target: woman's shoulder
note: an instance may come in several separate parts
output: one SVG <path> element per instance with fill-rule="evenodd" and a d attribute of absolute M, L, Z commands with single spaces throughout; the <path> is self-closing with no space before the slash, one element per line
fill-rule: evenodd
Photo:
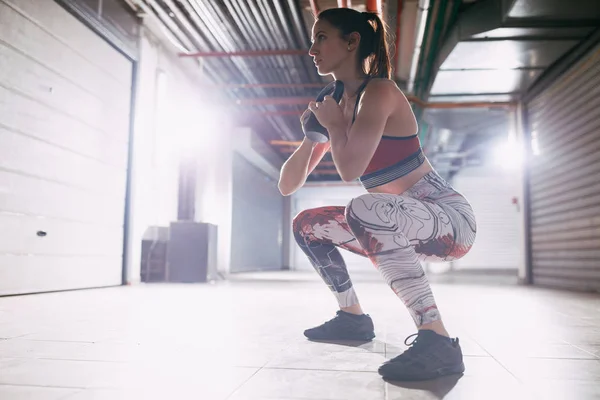
<path fill-rule="evenodd" d="M 379 94 L 386 94 L 401 93 L 401 91 L 397 85 L 395 81 L 385 78 L 371 78 L 365 90 L 365 91 L 369 90 L 371 92 L 376 92 Z"/>

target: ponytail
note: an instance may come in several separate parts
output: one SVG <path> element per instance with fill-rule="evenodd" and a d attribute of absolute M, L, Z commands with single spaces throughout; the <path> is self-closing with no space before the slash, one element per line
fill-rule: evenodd
<path fill-rule="evenodd" d="M 367 22 L 374 30 L 371 43 L 365 43 L 364 45 L 368 46 L 364 53 L 369 52 L 365 59 L 369 67 L 364 72 L 371 77 L 384 78 L 391 79 L 391 63 L 388 49 L 387 36 L 387 31 L 385 25 L 378 15 L 374 13 L 364 12 Z M 363 45 L 361 42 L 361 48 Z"/>
<path fill-rule="evenodd" d="M 344 36 L 350 35 L 351 33 L 356 32 L 360 34 L 361 38 L 358 50 L 358 58 L 359 66 L 365 75 L 374 78 L 391 78 L 391 65 L 387 40 L 387 30 L 384 23 L 376 13 L 362 12 L 362 13 L 350 8 L 332 8 L 323 11 L 318 15 L 318 19 L 323 19 L 339 29 Z"/>

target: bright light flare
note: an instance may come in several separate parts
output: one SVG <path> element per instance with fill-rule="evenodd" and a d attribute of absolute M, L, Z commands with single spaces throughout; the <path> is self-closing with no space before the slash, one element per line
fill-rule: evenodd
<path fill-rule="evenodd" d="M 511 138 L 495 145 L 493 153 L 494 164 L 506 170 L 516 170 L 522 167 L 524 159 L 524 155 L 523 148 L 520 142 L 515 139 Z"/>

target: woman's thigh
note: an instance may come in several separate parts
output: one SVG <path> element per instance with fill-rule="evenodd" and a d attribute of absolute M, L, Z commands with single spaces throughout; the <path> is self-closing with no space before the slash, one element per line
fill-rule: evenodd
<path fill-rule="evenodd" d="M 412 197 L 407 195 L 383 194 L 366 194 L 353 199 L 346 208 L 346 218 L 352 231 L 368 254 L 373 255 L 406 247 L 412 245 L 420 260 L 441 261 L 450 261 L 463 257 L 469 250 L 473 244 L 475 233 L 474 228 L 464 216 L 465 208 L 457 209 L 454 205 L 463 203 L 457 198 L 452 199 L 451 205 L 442 200 L 434 201 Z"/>

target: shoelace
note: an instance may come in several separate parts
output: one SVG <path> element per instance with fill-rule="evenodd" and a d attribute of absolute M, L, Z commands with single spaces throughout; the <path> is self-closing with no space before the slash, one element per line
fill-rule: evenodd
<path fill-rule="evenodd" d="M 410 347 L 411 346 L 414 344 L 416 344 L 418 337 L 418 333 L 413 333 L 415 334 L 410 335 L 405 339 L 404 343 L 405 345 Z M 412 342 L 408 343 L 408 340 L 414 337 L 415 338 Z"/>
<path fill-rule="evenodd" d="M 335 324 L 342 319 L 341 318 L 339 312 L 335 317 L 323 323 L 322 327 L 327 327 L 331 325 Z"/>
<path fill-rule="evenodd" d="M 419 342 L 419 333 L 415 333 L 410 335 L 405 339 L 404 344 L 409 347 L 406 351 L 389 361 L 394 361 L 402 359 L 410 358 L 411 356 L 416 354 L 418 350 L 423 347 L 419 344 L 424 342 Z M 413 340 L 409 342 L 411 338 L 415 338 Z"/>

